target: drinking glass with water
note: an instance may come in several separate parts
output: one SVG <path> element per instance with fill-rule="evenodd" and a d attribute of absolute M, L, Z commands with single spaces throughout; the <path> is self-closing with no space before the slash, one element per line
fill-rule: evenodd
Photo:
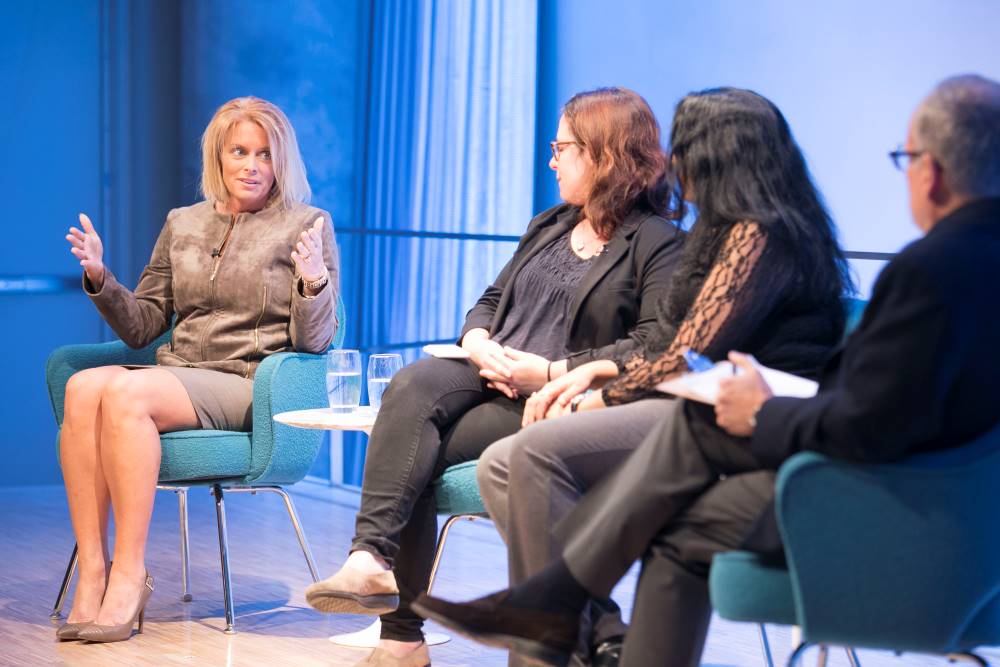
<path fill-rule="evenodd" d="M 380 407 L 383 394 L 388 387 L 393 375 L 402 368 L 402 357 L 398 354 L 372 354 L 369 359 L 367 374 L 367 386 L 370 406 L 376 409 Z"/>
<path fill-rule="evenodd" d="M 360 352 L 356 350 L 330 350 L 326 356 L 327 371 L 326 376 L 326 385 L 328 398 L 331 411 L 337 413 L 349 413 L 356 409 L 360 403 L 361 389 Z"/>

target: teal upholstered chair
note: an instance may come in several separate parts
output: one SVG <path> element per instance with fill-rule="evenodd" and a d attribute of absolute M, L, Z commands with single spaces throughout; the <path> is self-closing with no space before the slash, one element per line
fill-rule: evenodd
<path fill-rule="evenodd" d="M 324 432 L 289 427 L 272 421 L 273 415 L 286 411 L 318 407 L 326 404 L 324 356 L 294 353 L 277 353 L 264 358 L 255 375 L 253 391 L 253 431 L 248 433 L 211 430 L 195 430 L 167 433 L 161 436 L 162 455 L 158 489 L 176 492 L 179 500 L 181 535 L 182 593 L 184 601 L 190 600 L 186 490 L 193 486 L 209 486 L 215 499 L 226 615 L 226 633 L 236 632 L 229 562 L 224 499 L 225 492 L 270 492 L 278 494 L 283 500 L 314 581 L 318 580 L 318 572 L 291 499 L 282 487 L 298 482 L 307 474 L 323 442 Z M 97 344 L 64 346 L 55 350 L 47 361 L 46 378 L 57 424 L 62 425 L 66 382 L 75 372 L 93 367 L 118 364 L 153 364 L 155 349 L 171 337 L 169 331 L 148 346 L 134 351 L 120 341 Z M 59 618 L 76 564 L 77 552 L 75 546 L 52 613 L 52 618 Z M 342 301 L 338 303 L 336 314 L 339 326 L 331 347 L 342 347 L 346 319 Z"/>
<path fill-rule="evenodd" d="M 800 625 L 803 640 L 788 662 L 792 666 L 808 645 L 836 645 L 939 654 L 987 663 L 970 652 L 978 646 L 1000 644 L 1000 537 L 996 530 L 996 507 L 1000 506 L 1000 427 L 962 448 L 914 456 L 893 464 L 854 464 L 811 453 L 797 454 L 784 464 L 777 475 L 776 506 L 788 567 L 776 566 L 747 551 L 716 555 L 709 579 L 713 604 L 721 616 L 730 620 Z"/>

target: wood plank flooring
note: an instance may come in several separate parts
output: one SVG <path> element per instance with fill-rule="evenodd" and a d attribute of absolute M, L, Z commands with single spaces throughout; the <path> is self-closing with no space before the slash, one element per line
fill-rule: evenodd
<path fill-rule="evenodd" d="M 145 632 L 123 643 L 103 645 L 56 642 L 49 616 L 73 542 L 62 487 L 0 487 L 0 665 L 142 666 L 146 665 L 305 666 L 349 667 L 364 658 L 365 651 L 332 645 L 327 636 L 363 628 L 371 618 L 322 615 L 305 605 L 302 592 L 310 577 L 281 501 L 271 494 L 227 496 L 230 549 L 238 633 L 226 636 L 213 501 L 206 489 L 192 489 L 189 498 L 193 601 L 181 602 L 177 504 L 173 493 L 161 492 L 157 497 L 147 562 L 157 587 L 147 612 Z M 435 592 L 449 599 L 469 599 L 506 585 L 505 551 L 490 522 L 459 523 L 452 532 Z M 357 495 L 304 482 L 291 490 L 323 577 L 333 572 L 341 564 L 352 533 Z M 715 667 L 763 665 L 755 627 L 715 619 L 712 625 L 703 664 Z M 430 649 L 435 667 L 484 666 L 506 665 L 506 654 L 456 637 L 449 643 Z M 899 665 L 947 665 L 944 659 L 920 656 L 897 658 L 887 652 L 860 652 L 864 667 Z M 788 628 L 768 628 L 776 662 L 786 658 L 790 642 Z M 627 613 L 635 580 L 634 569 L 614 593 Z M 842 651 L 832 651 L 830 666 L 848 665 Z M 983 652 L 1000 664 L 1000 650 Z"/>

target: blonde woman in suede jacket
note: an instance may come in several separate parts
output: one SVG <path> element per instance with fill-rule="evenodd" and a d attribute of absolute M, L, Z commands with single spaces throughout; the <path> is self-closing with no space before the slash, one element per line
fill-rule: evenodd
<path fill-rule="evenodd" d="M 67 240 L 84 270 L 83 287 L 114 331 L 131 347 L 146 346 L 173 325 L 172 341 L 157 348 L 155 367 L 107 366 L 78 372 L 67 383 L 60 453 L 73 527 L 79 548 L 79 578 L 68 622 L 57 630 L 58 638 L 105 642 L 129 639 L 154 585 L 144 566 L 145 546 L 161 455 L 158 433 L 199 428 L 248 431 L 251 427 L 252 378 L 260 361 L 269 354 L 289 350 L 323 353 L 334 338 L 339 265 L 329 213 L 305 205 L 310 193 L 294 132 L 285 115 L 269 102 L 249 97 L 235 99 L 220 107 L 203 135 L 203 202 L 171 211 L 134 292 L 121 285 L 102 262 L 102 243 L 87 215 L 80 214 L 81 229 L 71 228 Z M 114 507 L 116 531 L 113 560 L 108 554 L 108 508 Z"/>

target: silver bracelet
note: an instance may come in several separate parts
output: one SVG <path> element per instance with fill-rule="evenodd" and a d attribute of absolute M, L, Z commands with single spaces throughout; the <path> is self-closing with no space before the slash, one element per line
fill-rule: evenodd
<path fill-rule="evenodd" d="M 304 288 L 317 292 L 321 290 L 325 286 L 328 281 L 329 277 L 328 271 L 324 271 L 324 274 L 319 278 L 313 281 L 309 281 L 302 277 Z"/>

